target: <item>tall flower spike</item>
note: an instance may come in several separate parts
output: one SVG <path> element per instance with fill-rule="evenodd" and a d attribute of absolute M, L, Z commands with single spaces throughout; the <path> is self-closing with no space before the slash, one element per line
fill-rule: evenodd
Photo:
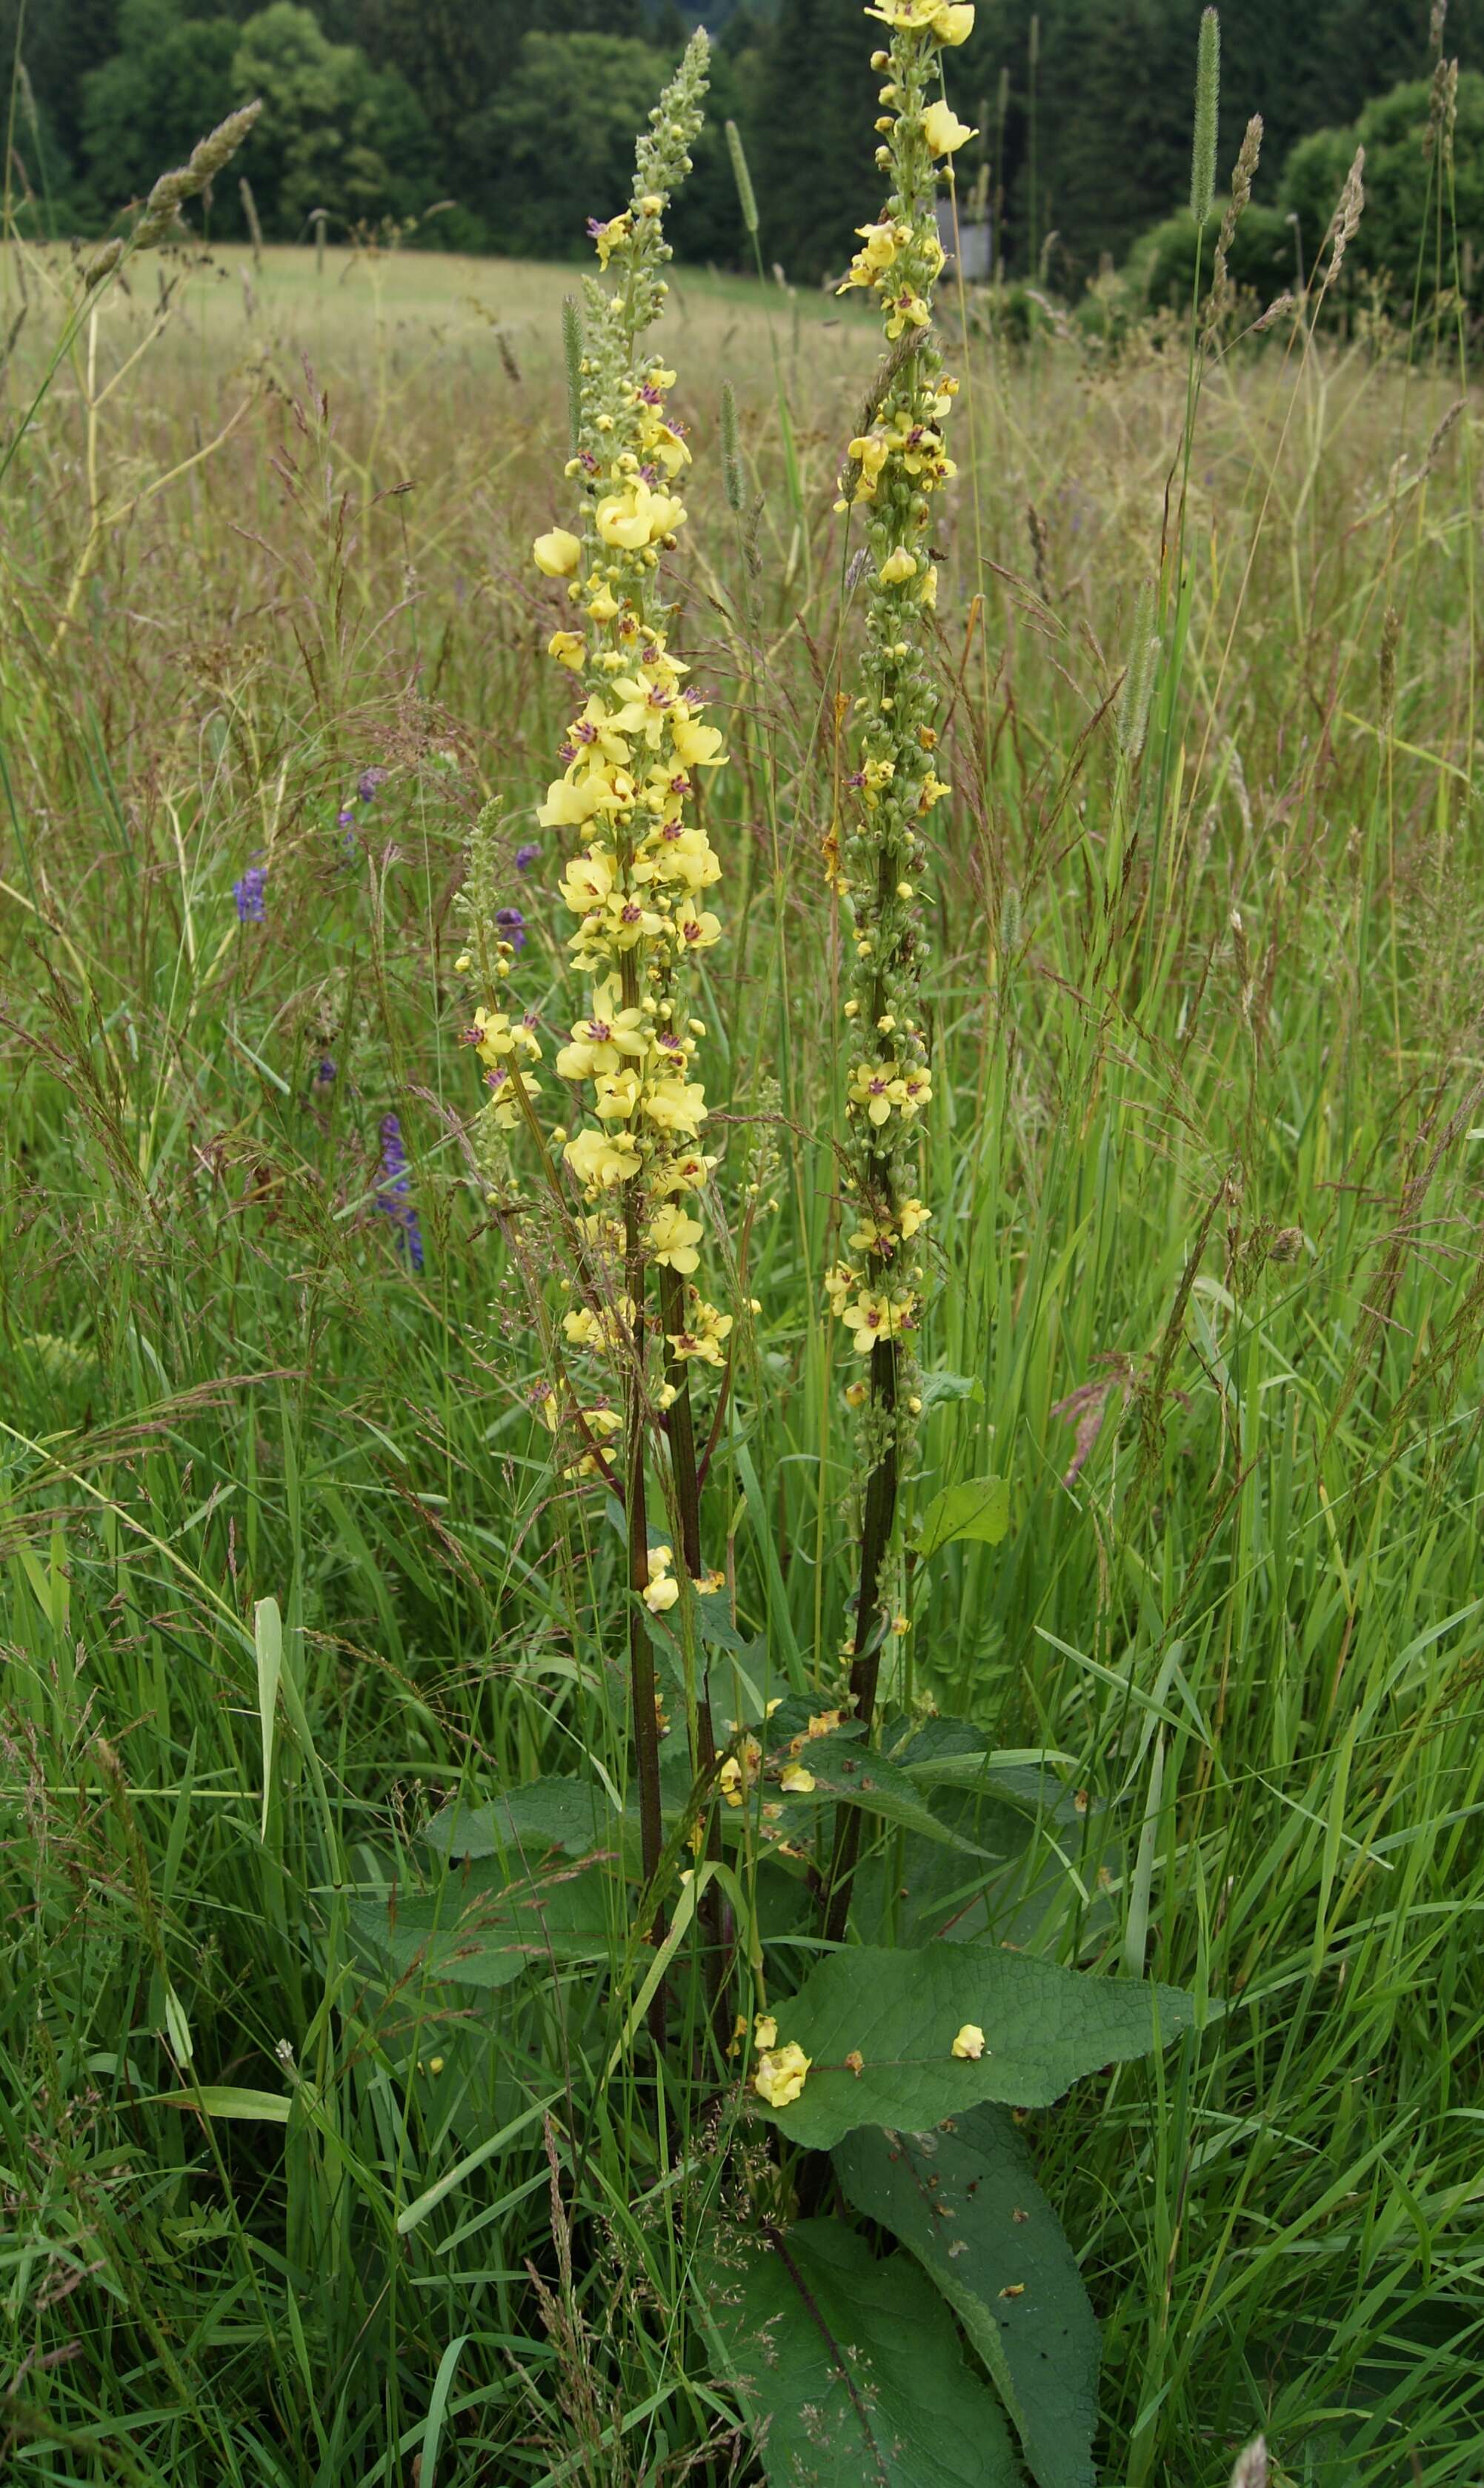
<path fill-rule="evenodd" d="M 974 11 L 940 0 L 882 0 L 865 12 L 890 28 L 890 47 L 872 56 L 882 76 L 880 163 L 892 186 L 879 218 L 865 227 L 844 285 L 878 297 L 888 352 L 844 469 L 840 509 L 859 509 L 865 520 L 865 651 L 841 863 L 854 959 L 848 1000 L 847 1146 L 850 1258 L 826 1275 L 826 1291 L 854 1353 L 867 1360 L 868 1387 L 847 1395 L 862 1409 L 862 1450 L 867 1475 L 852 1680 L 857 1715 L 871 1720 L 884 1626 L 881 1603 L 896 1520 L 897 1481 L 903 1442 L 917 1405 L 913 1353 L 925 1288 L 924 1234 L 931 1213 L 914 1190 L 921 1117 L 933 1093 L 919 995 L 923 942 L 920 890 L 928 817 L 950 790 L 937 773 L 938 694 L 922 654 L 938 583 L 929 539 L 933 497 L 955 474 L 944 433 L 958 382 L 946 376 L 931 322 L 934 291 L 944 262 L 935 212 L 940 168 L 971 134 L 935 90 L 943 48 L 966 40 Z M 854 1855 L 851 1818 L 843 1824 L 831 1878 L 830 1933 L 843 1933 Z"/>
<path fill-rule="evenodd" d="M 691 458 L 683 427 L 666 410 L 675 375 L 643 342 L 665 302 L 663 213 L 701 124 L 710 45 L 698 31 L 638 142 L 632 194 L 618 214 L 588 224 L 602 273 L 584 283 L 586 332 L 566 320 L 575 444 L 565 472 L 580 496 L 574 526 L 554 525 L 531 549 L 538 572 L 565 584 L 570 616 L 548 638 L 548 656 L 573 681 L 574 712 L 538 821 L 543 830 L 576 837 L 558 887 L 575 926 L 567 947 L 587 994 L 553 1067 L 583 1101 L 560 1153 L 589 1213 L 580 1222 L 582 1294 L 563 1322 L 569 1353 L 596 1364 L 625 1400 L 624 1482 L 630 1548 L 632 1689 L 647 1874 L 659 1856 L 658 1755 L 646 1612 L 660 1612 L 645 1534 L 645 1468 L 656 1408 L 664 1413 L 685 1569 L 699 1575 L 699 1489 L 688 1395 L 691 1370 L 722 1367 L 733 1317 L 707 1301 L 694 1278 L 703 1231 L 700 1198 L 714 1161 L 701 1140 L 709 1110 L 694 1063 L 702 1024 L 686 1009 L 691 963 L 721 935 L 708 899 L 721 869 L 694 809 L 703 776 L 723 764 L 722 739 L 670 644 L 658 565 L 686 521 L 679 487 Z M 515 1066 L 536 1047 L 502 1010 L 476 1011 L 470 1035 L 496 1079 L 511 1082 L 512 1113 L 534 1121 L 530 1078 Z M 703 1700 L 696 1710 L 697 1763 L 708 1768 L 715 1758 Z M 661 1373 L 652 1372 L 647 1351 L 652 1328 L 663 1339 Z M 498 943 L 497 973 L 509 976 L 514 946 Z M 649 1301 L 652 1278 L 659 1300 L 657 1326 Z"/>

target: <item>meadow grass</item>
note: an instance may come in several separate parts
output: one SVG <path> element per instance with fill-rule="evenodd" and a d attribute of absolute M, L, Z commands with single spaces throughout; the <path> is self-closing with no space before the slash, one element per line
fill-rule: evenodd
<path fill-rule="evenodd" d="M 472 1109 L 450 906 L 473 817 L 492 794 L 524 842 L 561 731 L 528 555 L 566 450 L 559 304 L 567 272 L 394 254 L 164 259 L 83 330 L 5 478 L 1 2075 L 8 2453 L 18 2476 L 57 2482 L 597 2481 L 759 2475 L 714 2376 L 689 2251 L 726 2215 L 725 2106 L 657 2155 L 658 2113 L 600 1982 L 540 1960 L 497 1996 L 375 1965 L 362 1926 L 444 1797 L 573 1767 L 623 1715 L 623 1541 L 600 1491 L 555 1477 L 529 1405 L 528 1308 L 461 1138 Z M 1111 362 L 1046 333 L 1020 361 L 976 310 L 938 619 L 954 802 L 938 816 L 927 1149 L 941 1285 L 919 1491 L 994 1468 L 1012 1484 L 1010 1536 L 945 1551 L 912 1582 L 905 1693 L 970 1711 L 1007 1751 L 1050 1756 L 1071 1796 L 995 1897 L 998 1924 L 1063 1962 L 1108 1963 L 1225 2001 L 1201 2040 L 1090 2082 L 1024 2127 L 1105 2324 L 1108 2481 L 1224 2480 L 1235 2446 L 1265 2426 L 1283 2478 L 1381 2485 L 1484 2478 L 1477 1151 L 1484 1143 L 1475 736 L 1477 417 L 1447 342 L 1279 334 L 1208 370 L 1189 468 L 1189 582 L 1171 620 L 1145 737 L 1117 731 L 1177 476 L 1188 374 L 1157 330 Z M 767 1145 L 778 1209 L 758 1224 L 750 1375 L 707 1487 L 740 1625 L 766 1637 L 768 1684 L 827 1681 L 848 1586 L 841 1358 L 818 1297 L 833 1251 L 839 968 L 824 850 L 834 820 L 838 450 L 876 360 L 869 325 L 824 299 L 771 302 L 804 525 L 785 482 L 770 334 L 755 285 L 682 273 L 664 335 L 695 431 L 685 636 L 699 672 L 730 703 L 733 766 L 708 797 L 730 938 L 713 954 L 711 1089 L 730 1149 Z M 57 265 L 3 268 L 13 424 L 45 356 Z M 526 989 L 556 981 L 554 838 L 520 882 Z M 395 1113 L 426 1249 L 420 1274 L 378 1208 L 379 1123 Z M 255 1601 L 283 1616 L 283 1703 L 269 1746 Z M 718 396 L 736 390 L 747 489 L 739 514 L 721 495 Z M 971 1891 L 900 1894 L 900 1931 L 950 1919 Z M 265 921 L 238 923 L 233 885 L 265 867 Z"/>

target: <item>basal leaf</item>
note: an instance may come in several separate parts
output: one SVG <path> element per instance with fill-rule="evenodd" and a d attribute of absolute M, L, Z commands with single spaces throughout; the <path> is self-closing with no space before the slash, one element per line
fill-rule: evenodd
<path fill-rule="evenodd" d="M 804 2220 L 767 2241 L 742 2241 L 726 2263 L 714 2258 L 703 2272 L 706 2320 L 755 2428 L 766 2479 L 778 2488 L 1014 2488 L 1019 2474 L 1010 2439 L 993 2393 L 965 2359 L 947 2309 L 910 2255 L 876 2262 L 862 2239 L 836 2220 Z"/>
<path fill-rule="evenodd" d="M 602 1846 L 617 1847 L 622 1827 L 604 1792 L 596 1783 L 574 1777 L 550 1776 L 509 1791 L 477 1807 L 451 1804 L 432 1819 L 422 1836 L 436 1852 L 454 1859 L 505 1858 L 516 1864 L 556 1849 L 570 1855 L 581 1855 Z"/>
<path fill-rule="evenodd" d="M 981 1855 L 993 1854 L 936 1815 L 904 1771 L 876 1750 L 861 1742 L 859 1730 L 847 1729 L 806 1741 L 797 1756 L 784 1753 L 783 1767 L 804 1768 L 816 1783 L 813 1792 L 792 1796 L 782 1783 L 766 1785 L 767 1799 L 784 1804 L 784 1826 L 799 1809 L 824 1800 L 854 1806 L 927 1840 Z"/>
<path fill-rule="evenodd" d="M 914 1547 L 919 1558 L 925 1558 L 954 1540 L 966 1540 L 997 1544 L 1005 1536 L 1009 1525 L 1009 1481 L 992 1477 L 964 1482 L 945 1489 L 932 1499 L 922 1515 Z"/>
<path fill-rule="evenodd" d="M 951 2120 L 951 2127 L 916 2135 L 863 2128 L 847 2136 L 832 2156 L 847 2199 L 910 2248 L 941 2290 L 991 2371 L 1022 2440 L 1025 2459 L 1040 2488 L 1095 2488 L 1092 2444 L 1096 2424 L 1100 2334 L 1074 2253 L 1035 2179 L 1029 2153 L 1006 2108 L 984 2105 Z"/>
<path fill-rule="evenodd" d="M 1050 2105 L 1080 2077 L 1111 2061 L 1138 2056 L 1196 2024 L 1193 1999 L 1171 1988 L 1077 1973 L 1033 1957 L 986 1944 L 931 1943 L 911 1952 L 853 1945 L 822 1959 L 796 1996 L 774 2006 L 781 2047 L 796 2042 L 812 2061 L 800 2097 L 781 2109 L 752 2101 L 789 2138 L 807 2148 L 827 2148 L 863 2124 L 922 2132 L 989 2099 L 1022 2106 Z M 954 2057 L 955 2036 L 966 2023 L 983 2029 L 987 2046 L 979 2059 Z"/>
<path fill-rule="evenodd" d="M 620 1945 L 611 1924 L 614 1886 L 602 1868 L 565 1864 L 511 1878 L 497 1859 L 488 1858 L 469 1867 L 451 1869 L 433 1888 L 409 1892 L 400 1889 L 352 1903 L 350 1915 L 356 1932 L 389 1961 L 398 1974 L 493 1989 L 512 1983 L 525 1970 L 610 1960 Z"/>

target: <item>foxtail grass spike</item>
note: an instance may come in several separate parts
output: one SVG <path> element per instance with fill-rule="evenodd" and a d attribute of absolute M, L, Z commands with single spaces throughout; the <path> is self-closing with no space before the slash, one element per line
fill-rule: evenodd
<path fill-rule="evenodd" d="M 755 194 L 741 134 L 736 123 L 729 119 L 725 125 L 726 140 L 744 226 L 750 237 L 759 233 L 759 217 Z"/>
<path fill-rule="evenodd" d="M 1152 601 L 1147 581 L 1139 586 L 1135 603 L 1130 655 L 1117 714 L 1117 737 L 1120 749 L 1131 766 L 1140 756 L 1146 736 L 1159 643 L 1152 631 Z"/>
<path fill-rule="evenodd" d="M 562 300 L 562 330 L 568 404 L 570 450 L 575 456 L 579 445 L 582 420 L 582 378 L 583 335 L 580 308 L 574 297 L 567 296 Z"/>
<path fill-rule="evenodd" d="M 731 382 L 723 382 L 720 425 L 723 485 L 726 500 L 734 515 L 741 516 L 743 504 L 744 481 L 735 393 Z"/>
<path fill-rule="evenodd" d="M 1215 188 L 1219 76 L 1219 20 L 1215 7 L 1204 10 L 1199 30 L 1191 171 L 1190 209 L 1198 227 L 1203 226 L 1212 212 Z"/>

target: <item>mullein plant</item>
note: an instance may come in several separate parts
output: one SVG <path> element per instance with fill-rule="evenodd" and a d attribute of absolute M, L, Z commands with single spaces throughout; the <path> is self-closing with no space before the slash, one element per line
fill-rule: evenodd
<path fill-rule="evenodd" d="M 814 2475 L 826 2444 L 833 2477 L 882 2469 L 875 2401 L 896 2389 L 876 2354 L 889 2319 L 929 2358 L 933 2388 L 880 2414 L 903 2476 L 929 2476 L 941 2428 L 984 2452 L 975 2477 L 1016 2476 L 1001 2399 L 1038 2466 L 1040 2361 L 1058 2361 L 1060 2478 L 1091 2477 L 1097 2339 L 1092 2312 L 1009 2113 L 1192 2026 L 1191 2000 L 1033 1960 L 994 1941 L 995 1888 L 973 1830 L 982 1795 L 1002 1795 L 995 1825 L 1025 1806 L 1022 1876 L 1040 1840 L 1039 1807 L 967 1722 L 951 1723 L 954 1762 L 976 1775 L 938 1810 L 892 1752 L 867 1752 L 898 1558 L 898 1484 L 921 1400 L 914 1350 L 929 1286 L 917 1146 L 930 1095 L 920 890 L 932 817 L 949 791 L 938 772 L 938 695 L 926 656 L 938 579 L 930 547 L 933 496 L 954 474 L 944 437 L 954 395 L 932 326 L 933 291 L 943 267 L 934 210 L 942 166 L 970 135 L 940 95 L 941 55 L 968 36 L 973 10 L 942 0 L 877 0 L 886 198 L 847 280 L 880 297 L 888 352 L 848 463 L 843 500 L 866 527 L 866 640 L 835 866 L 852 945 L 846 1159 L 849 1254 L 827 1285 L 854 1355 L 865 1487 L 852 1655 L 853 1717 L 828 1686 L 770 1697 L 737 1671 L 739 1721 L 718 1756 L 696 1649 L 732 1619 L 707 1611 L 693 1386 L 713 1381 L 712 1440 L 727 1403 L 734 1315 L 703 1292 L 701 1260 L 712 1167 L 692 962 L 718 940 L 717 862 L 702 826 L 700 790 L 725 754 L 672 642 L 659 562 L 683 529 L 687 443 L 666 408 L 673 377 L 644 342 L 663 298 L 663 211 L 698 126 L 707 46 L 698 35 L 643 138 L 630 205 L 594 230 L 602 275 L 588 284 L 586 334 L 567 320 L 575 513 L 536 541 L 537 569 L 566 593 L 548 653 L 572 682 L 572 716 L 539 821 L 564 847 L 570 960 L 585 990 L 549 1068 L 535 1019 L 512 1000 L 525 923 L 507 905 L 493 812 L 477 831 L 461 903 L 479 997 L 468 1032 L 491 1090 L 472 1148 L 529 1293 L 546 1362 L 537 1394 L 566 1474 L 601 1480 L 624 1509 L 631 1700 L 645 1891 L 634 1931 L 657 1948 L 635 1991 L 629 1944 L 611 2000 L 624 2019 L 609 2076 L 647 2017 L 658 2063 L 656 2139 L 676 2182 L 713 2155 L 671 2150 L 689 2078 L 711 2117 L 728 2027 L 729 2102 L 752 2147 L 725 2152 L 725 2218 L 708 2178 L 693 2265 L 709 2341 L 766 2438 L 769 2477 Z M 895 1839 L 922 1836 L 984 1884 L 984 1936 L 938 1940 L 930 1918 L 897 1920 L 915 1870 L 864 1896 L 847 1943 L 860 1821 Z M 665 1839 L 655 1652 L 678 1626 L 692 1775 Z M 1052 2255 L 1018 2323 L 1038 2367 L 1006 2362 L 1003 2304 L 1027 2287 L 1004 2242 L 1034 2219 Z M 702 2016 L 667 2016 L 664 1982 L 695 1908 L 712 1975 Z M 923 1560 L 955 1536 L 995 1537 L 958 1510 L 983 1482 L 937 1498 L 924 1516 Z M 732 2021 L 722 1894 L 756 2010 Z M 506 1152 L 540 1168 L 548 1214 L 528 1219 Z M 805 1881 L 832 1937 L 810 1965 L 799 1937 Z M 565 1250 L 568 1293 L 559 1315 L 541 1246 L 553 1231 Z M 659 1925 L 665 1873 L 703 1846 L 706 1865 L 686 1865 L 668 1934 Z M 910 2250 L 883 2258 L 849 2226 L 851 2211 Z M 554 1125 L 545 1105 L 552 1070 L 574 1103 Z M 474 1818 L 455 1817 L 442 1850 L 452 1868 Z M 794 2219 L 799 2200 L 835 2203 L 843 2219 Z M 742 1874 L 720 1853 L 723 1822 L 742 1850 Z M 468 1922 L 470 1954 L 504 1939 Z M 650 1500 L 662 1498 L 667 1535 L 649 1532 Z M 548 1786 L 527 1819 L 545 1835 Z M 524 1792 L 500 1800 L 514 1827 Z M 984 2365 L 962 2357 L 959 2323 Z"/>
<path fill-rule="evenodd" d="M 958 382 L 947 374 L 932 323 L 934 290 L 945 263 L 935 212 L 940 177 L 952 181 L 952 156 L 974 135 L 941 97 L 941 55 L 970 34 L 974 8 L 941 0 L 880 0 L 865 13 L 889 29 L 889 44 L 872 55 L 882 79 L 877 162 L 891 185 L 878 219 L 858 229 L 860 243 L 840 292 L 860 288 L 878 297 L 887 350 L 867 423 L 850 444 L 839 508 L 865 518 L 865 644 L 837 872 L 854 956 L 847 1000 L 846 1202 L 850 1255 L 826 1275 L 827 1297 L 864 1369 L 846 1395 L 860 1411 L 860 1449 L 865 1480 L 859 1583 L 851 1642 L 851 1685 L 856 1716 L 870 1726 L 889 1622 L 885 1604 L 904 1456 L 920 1407 L 915 1352 L 927 1286 L 926 1232 L 932 1213 L 917 1193 L 919 1119 L 933 1093 L 920 986 L 924 947 L 921 885 L 931 815 L 950 790 L 938 772 L 938 687 L 923 654 L 938 582 L 930 542 L 933 496 L 956 473 L 944 436 Z M 831 1870 L 827 1928 L 843 1936 L 859 1832 L 858 1812 L 845 1814 Z"/>
<path fill-rule="evenodd" d="M 695 1059 L 706 1027 L 690 1010 L 695 961 L 720 939 L 721 923 L 709 899 L 721 868 L 696 812 L 702 775 L 723 765 L 722 737 L 672 646 L 659 563 L 686 521 L 680 489 L 691 452 L 666 403 L 676 376 L 645 343 L 665 300 L 663 214 L 701 125 L 709 46 L 698 31 L 637 145 L 633 192 L 621 213 L 589 224 L 602 274 L 586 280 L 586 340 L 574 317 L 566 322 L 574 450 L 565 471 L 578 500 L 573 526 L 553 525 L 532 547 L 537 571 L 565 587 L 567 610 L 547 642 L 550 661 L 571 679 L 574 709 L 538 823 L 577 841 L 559 887 L 575 926 L 566 947 L 586 996 L 552 1068 L 581 1101 L 572 1124 L 544 1128 L 536 1071 L 543 1050 L 531 1018 L 512 1014 L 506 983 L 518 944 L 510 938 L 511 911 L 493 907 L 487 855 L 476 850 L 465 910 L 475 936 L 463 964 L 481 977 L 485 996 L 468 1030 L 493 1092 L 487 1115 L 498 1129 L 527 1128 L 571 1247 L 573 1301 L 555 1338 L 559 1379 L 541 1384 L 540 1408 L 554 1431 L 576 1436 L 575 1473 L 601 1473 L 623 1501 L 628 1531 L 630 1673 L 645 1878 L 653 1884 L 662 1849 L 655 1662 L 649 1622 L 681 1603 L 684 1579 L 701 1583 L 700 1485 L 691 1375 L 722 1376 L 734 1316 L 708 1298 L 699 1280 L 704 1193 L 715 1159 L 703 1141 L 709 1112 Z M 709 1782 L 716 1758 L 705 1688 L 690 1682 L 688 1700 L 694 1766 Z M 658 1465 L 678 1545 L 649 1535 L 649 1484 Z"/>

